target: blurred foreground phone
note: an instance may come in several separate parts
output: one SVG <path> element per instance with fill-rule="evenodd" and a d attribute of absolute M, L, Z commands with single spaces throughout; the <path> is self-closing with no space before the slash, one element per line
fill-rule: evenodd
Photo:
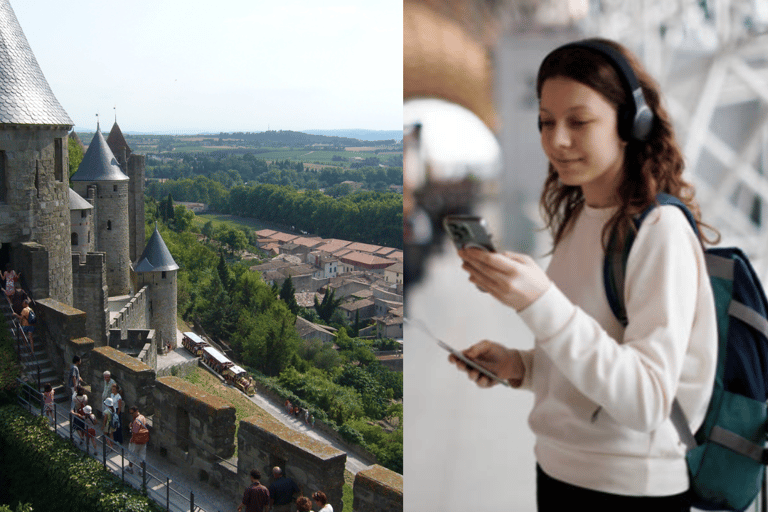
<path fill-rule="evenodd" d="M 477 370 L 490 379 L 500 384 L 510 387 L 509 382 L 499 377 L 495 374 L 478 363 L 468 358 L 461 352 L 455 349 L 432 334 L 426 326 L 419 320 L 411 320 L 404 316 L 404 321 L 406 324 L 416 326 L 425 334 L 432 339 L 442 348 L 446 350 L 468 366 Z"/>
<path fill-rule="evenodd" d="M 443 227 L 450 237 L 457 249 L 476 247 L 491 252 L 495 252 L 496 250 L 491 240 L 491 236 L 487 229 L 487 223 L 485 219 L 481 217 L 469 215 L 449 215 L 443 218 Z"/>

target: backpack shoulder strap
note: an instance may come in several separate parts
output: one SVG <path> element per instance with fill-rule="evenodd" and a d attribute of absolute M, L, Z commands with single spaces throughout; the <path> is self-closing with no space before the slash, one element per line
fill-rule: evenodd
<path fill-rule="evenodd" d="M 617 247 L 615 236 L 611 235 L 605 257 L 603 267 L 605 292 L 612 311 L 621 324 L 626 327 L 628 323 L 624 299 L 624 292 L 626 268 L 630 250 L 635 237 L 633 233 L 629 233 L 625 245 L 621 248 Z M 683 202 L 676 197 L 665 193 L 661 193 L 656 196 L 656 202 L 649 207 L 634 219 L 635 227 L 639 230 L 642 223 L 645 219 L 657 206 L 666 205 L 673 205 L 681 209 L 698 238 L 699 233 L 696 221 L 693 215 Z M 670 418 L 684 444 L 689 450 L 695 448 L 697 444 L 689 423 L 676 397 L 673 402 Z"/>
<path fill-rule="evenodd" d="M 615 234 L 611 234 L 606 252 L 603 266 L 604 282 L 604 287 L 610 308 L 621 324 L 626 327 L 628 321 L 625 308 L 624 297 L 626 266 L 630 251 L 635 238 L 634 233 L 629 233 L 623 247 L 618 247 Z M 666 205 L 673 205 L 681 209 L 698 238 L 699 233 L 694 216 L 681 200 L 674 196 L 665 193 L 661 193 L 656 196 L 656 201 L 634 219 L 635 226 L 638 231 L 644 220 L 657 206 Z"/>

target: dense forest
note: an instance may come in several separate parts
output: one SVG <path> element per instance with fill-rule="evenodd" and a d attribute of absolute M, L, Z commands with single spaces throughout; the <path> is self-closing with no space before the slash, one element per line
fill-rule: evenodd
<path fill-rule="evenodd" d="M 212 158 L 193 162 L 179 161 L 154 167 L 153 172 L 173 179 L 163 182 L 153 181 L 146 187 L 146 194 L 160 201 L 170 195 L 177 201 L 205 203 L 213 211 L 238 215 L 275 223 L 296 231 L 302 231 L 327 238 L 337 238 L 398 248 L 402 248 L 402 195 L 386 191 L 390 184 L 402 185 L 402 168 L 365 167 L 357 169 L 327 168 L 315 172 L 304 170 L 301 162 L 281 161 L 268 163 L 249 154 L 218 159 Z M 355 181 L 373 189 L 354 192 L 348 181 Z"/>

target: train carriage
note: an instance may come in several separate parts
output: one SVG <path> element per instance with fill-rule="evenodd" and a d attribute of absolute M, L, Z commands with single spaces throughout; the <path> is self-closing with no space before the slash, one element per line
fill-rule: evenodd
<path fill-rule="evenodd" d="M 225 355 L 215 348 L 209 346 L 202 349 L 202 360 L 211 368 L 218 373 L 222 375 L 226 369 L 234 365 L 234 363 L 228 359 Z"/>
<path fill-rule="evenodd" d="M 184 332 L 182 339 L 182 345 L 195 356 L 201 357 L 203 353 L 203 349 L 210 346 L 207 342 L 194 332 Z"/>

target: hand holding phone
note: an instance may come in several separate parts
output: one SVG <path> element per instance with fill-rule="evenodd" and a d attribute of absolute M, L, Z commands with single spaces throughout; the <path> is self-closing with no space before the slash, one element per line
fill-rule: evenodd
<path fill-rule="evenodd" d="M 407 318 L 404 318 L 404 322 L 409 325 L 413 325 L 417 327 L 425 334 L 436 342 L 439 346 L 447 351 L 457 359 L 463 362 L 465 365 L 478 371 L 489 379 L 497 383 L 510 387 L 510 385 L 508 381 L 500 377 L 481 365 L 479 363 L 468 358 L 461 352 L 434 336 L 426 327 L 423 323 L 417 320 L 416 321 L 412 321 Z"/>
<path fill-rule="evenodd" d="M 491 236 L 487 229 L 487 223 L 485 219 L 481 217 L 469 215 L 448 215 L 443 220 L 443 227 L 450 237 L 458 250 L 466 248 L 475 247 L 491 252 L 495 252 L 496 250 L 491 240 Z"/>

